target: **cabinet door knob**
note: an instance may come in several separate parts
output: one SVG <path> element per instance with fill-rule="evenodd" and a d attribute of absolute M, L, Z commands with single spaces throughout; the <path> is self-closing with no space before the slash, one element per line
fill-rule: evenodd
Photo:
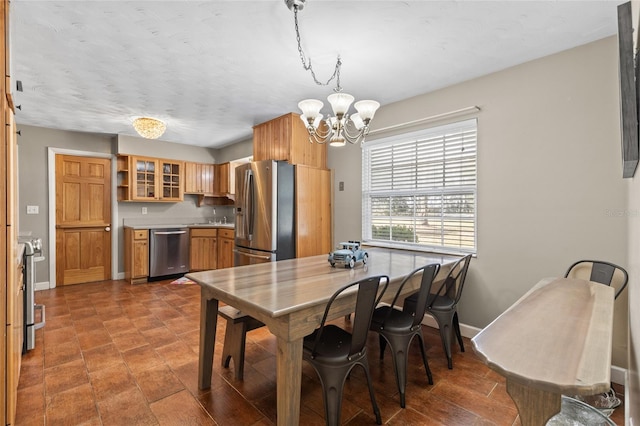
<path fill-rule="evenodd" d="M 105 231 L 109 232 L 110 230 L 110 226 L 106 226 L 105 229 Z"/>

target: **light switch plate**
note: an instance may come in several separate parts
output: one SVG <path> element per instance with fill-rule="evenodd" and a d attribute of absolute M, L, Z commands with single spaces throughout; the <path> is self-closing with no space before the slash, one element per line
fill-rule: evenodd
<path fill-rule="evenodd" d="M 26 213 L 29 214 L 39 214 L 39 206 L 35 205 L 29 205 L 28 204 Z"/>

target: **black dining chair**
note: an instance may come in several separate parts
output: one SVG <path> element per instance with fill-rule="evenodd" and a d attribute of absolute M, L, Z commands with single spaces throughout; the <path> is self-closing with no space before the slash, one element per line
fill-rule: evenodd
<path fill-rule="evenodd" d="M 430 295 L 427 301 L 426 312 L 434 317 L 439 326 L 439 330 L 445 353 L 447 357 L 449 370 L 453 368 L 451 349 L 451 342 L 452 334 L 455 332 L 461 351 L 464 352 L 464 346 L 461 334 L 460 329 L 457 311 L 457 306 L 461 296 L 472 254 L 469 254 L 458 260 L 452 267 L 437 291 L 430 291 Z M 414 306 L 418 301 L 419 293 L 414 293 L 406 298 L 402 309 L 415 310 Z"/>
<path fill-rule="evenodd" d="M 600 283 L 605 285 L 614 287 L 615 291 L 615 299 L 619 296 L 626 286 L 628 279 L 628 275 L 625 269 L 617 265 L 605 261 L 587 260 L 580 260 L 571 265 L 565 274 L 565 278 L 578 278 Z"/>
<path fill-rule="evenodd" d="M 374 394 L 367 356 L 366 343 L 368 332 L 376 302 L 381 294 L 386 290 L 389 280 L 387 276 L 375 276 L 351 283 L 341 288 L 335 292 L 328 302 L 320 326 L 313 333 L 305 337 L 303 341 L 303 358 L 311 364 L 317 372 L 323 389 L 326 424 L 336 426 L 340 424 L 342 397 L 345 380 L 356 365 L 360 365 L 364 370 L 367 380 L 371 400 L 377 424 L 381 424 L 381 416 Z M 348 291 L 357 291 L 355 311 L 355 316 L 351 333 L 333 324 L 326 324 L 327 316 L 335 300 Z"/>
<path fill-rule="evenodd" d="M 393 300 L 389 306 L 381 306 L 375 309 L 372 320 L 370 330 L 379 333 L 380 351 L 380 359 L 383 359 L 386 344 L 389 343 L 393 358 L 397 384 L 400 396 L 400 406 L 405 409 L 405 392 L 407 377 L 407 367 L 409 347 L 414 337 L 418 338 L 423 361 L 429 383 L 433 385 L 433 378 L 428 363 L 425 350 L 421 324 L 426 308 L 427 299 L 432 282 L 440 268 L 440 264 L 430 264 L 414 270 L 403 280 Z M 406 284 L 417 278 L 420 274 L 420 286 L 417 296 L 417 302 L 406 309 L 401 310 L 394 307 Z"/>

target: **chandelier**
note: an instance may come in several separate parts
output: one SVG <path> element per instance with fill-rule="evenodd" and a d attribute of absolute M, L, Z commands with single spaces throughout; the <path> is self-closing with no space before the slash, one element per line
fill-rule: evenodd
<path fill-rule="evenodd" d="M 366 136 L 369 132 L 369 124 L 380 105 L 377 101 L 369 100 L 358 101 L 353 105 L 357 112 L 349 115 L 349 108 L 355 99 L 351 94 L 343 93 L 340 84 L 340 71 L 342 63 L 338 55 L 333 75 L 324 83 L 318 81 L 312 68 L 311 59 L 307 60 L 301 45 L 297 13 L 303 9 L 306 0 L 284 0 L 287 7 L 294 12 L 295 29 L 299 55 L 304 69 L 310 72 L 316 84 L 326 86 L 334 79 L 336 79 L 336 87 L 333 94 L 329 95 L 327 99 L 332 109 L 334 116 L 329 115 L 325 118 L 321 112 L 324 105 L 322 101 L 314 99 L 301 100 L 298 105 L 302 112 L 300 116 L 309 134 L 309 142 L 324 143 L 328 142 L 332 146 L 343 146 L 348 142 L 352 144 L 364 143 Z"/>
<path fill-rule="evenodd" d="M 148 117 L 141 117 L 134 119 L 132 124 L 134 128 L 139 135 L 144 138 L 151 139 L 156 139 L 164 133 L 166 129 L 166 125 L 163 121 L 156 119 Z"/>

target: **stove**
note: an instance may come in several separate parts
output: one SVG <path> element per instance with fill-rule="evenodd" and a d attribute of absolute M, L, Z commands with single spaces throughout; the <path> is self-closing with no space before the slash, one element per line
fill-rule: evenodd
<path fill-rule="evenodd" d="M 20 242 L 24 243 L 25 247 L 24 256 L 24 337 L 23 353 L 35 348 L 35 330 L 44 327 L 45 323 L 45 309 L 44 305 L 35 303 L 35 286 L 36 282 L 35 275 L 35 263 L 45 259 L 42 255 L 42 242 L 40 238 L 34 238 L 28 237 L 26 238 L 19 238 Z M 40 321 L 36 323 L 36 311 L 40 311 Z"/>

